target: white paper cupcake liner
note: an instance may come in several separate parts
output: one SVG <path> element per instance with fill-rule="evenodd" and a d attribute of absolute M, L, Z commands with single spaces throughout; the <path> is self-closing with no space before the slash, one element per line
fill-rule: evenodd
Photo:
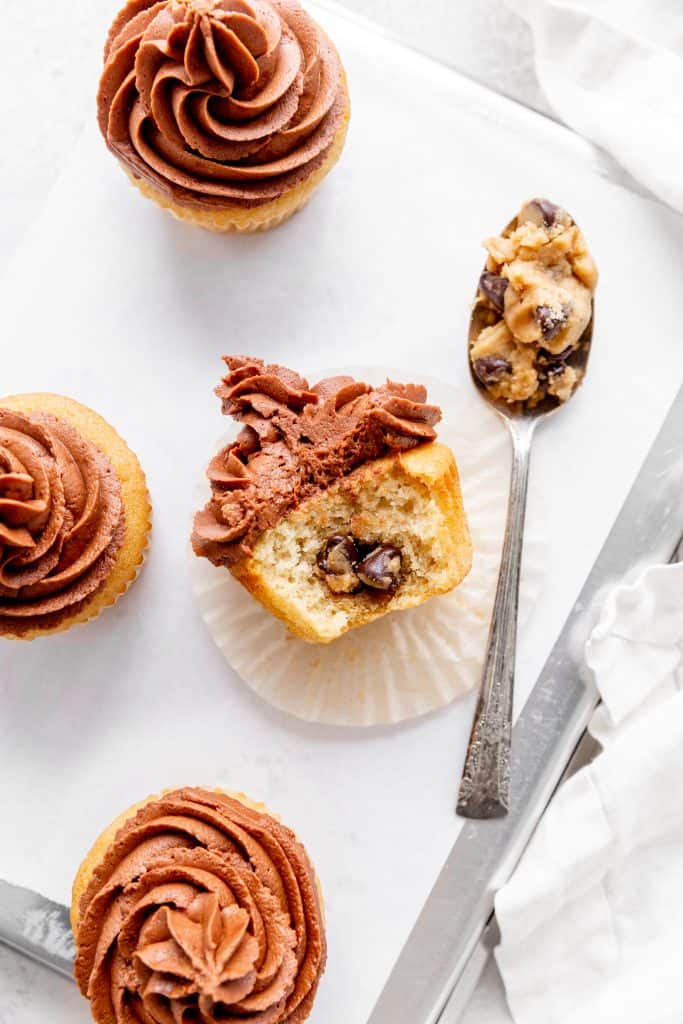
<path fill-rule="evenodd" d="M 273 706 L 307 721 L 339 726 L 368 726 L 397 723 L 440 709 L 479 684 L 497 577 L 506 515 L 510 465 L 510 445 L 505 427 L 476 395 L 468 381 L 455 386 L 420 376 L 429 393 L 429 401 L 439 405 L 444 413 L 438 439 L 454 449 L 474 546 L 473 568 L 464 582 L 448 595 L 432 598 L 420 607 L 388 615 L 362 628 L 354 629 L 329 645 L 311 645 L 294 637 L 234 580 L 229 572 L 191 554 L 191 572 L 195 595 L 210 633 L 228 663 L 252 690 Z M 527 532 L 520 595 L 520 617 L 523 622 L 541 593 L 544 578 L 546 540 L 536 533 Z M 340 371 L 378 385 L 388 377 L 396 380 L 415 379 L 410 373 L 381 369 L 353 368 Z M 202 478 L 198 508 L 208 500 L 208 482 Z"/>

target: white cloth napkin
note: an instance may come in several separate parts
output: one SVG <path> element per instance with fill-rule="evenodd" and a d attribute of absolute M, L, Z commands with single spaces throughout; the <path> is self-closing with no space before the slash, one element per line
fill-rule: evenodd
<path fill-rule="evenodd" d="M 564 784 L 549 807 L 511 881 L 497 894 L 496 911 L 503 938 L 496 954 L 514 1024 L 679 1024 L 683 1018 L 682 952 L 683 937 L 683 565 L 650 567 L 632 585 L 623 585 L 611 594 L 586 651 L 603 702 L 590 727 L 605 748 L 595 761 Z M 509 1018 L 493 1008 L 474 1019 L 490 1022 Z"/>
<path fill-rule="evenodd" d="M 683 95 L 683 2 L 676 0 L 507 0 L 509 6 L 529 22 L 534 36 L 536 65 L 539 79 L 555 112 L 571 127 L 608 151 L 634 178 L 675 209 L 683 212 L 683 117 L 680 106 Z"/>

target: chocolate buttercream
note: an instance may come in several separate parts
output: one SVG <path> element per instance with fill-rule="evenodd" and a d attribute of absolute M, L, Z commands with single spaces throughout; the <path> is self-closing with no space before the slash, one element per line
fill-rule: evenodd
<path fill-rule="evenodd" d="M 125 526 L 120 483 L 107 457 L 67 422 L 42 413 L 25 414 L 0 408 L 0 632 L 24 632 L 39 624 L 54 625 L 61 619 L 76 612 L 106 581 L 124 537 Z"/>
<path fill-rule="evenodd" d="M 278 197 L 308 177 L 322 163 L 345 116 L 348 104 L 340 61 L 332 43 L 295 0 L 129 0 L 110 28 L 98 98 L 98 120 L 109 148 L 135 176 L 142 177 L 177 202 L 191 206 L 260 205 Z"/>
<path fill-rule="evenodd" d="M 207 473 L 212 488 L 212 500 L 195 517 L 192 541 L 195 553 L 219 565 L 230 565 L 249 555 L 258 536 L 306 499 L 365 462 L 396 451 L 405 450 L 435 439 L 434 425 L 442 418 L 438 407 L 426 404 L 427 390 L 420 385 L 390 382 L 378 388 L 345 376 L 324 379 L 310 389 L 307 381 L 289 369 L 241 356 L 225 356 L 229 372 L 216 390 L 224 412 L 244 425 L 236 440 L 220 451 L 210 464 Z"/>
<path fill-rule="evenodd" d="M 119 831 L 94 872 L 80 902 L 75 975 L 82 992 L 88 997 L 97 1024 L 183 1024 L 240 1021 L 264 1024 L 298 1024 L 308 1018 L 325 965 L 326 945 L 320 905 L 314 874 L 304 849 L 291 831 L 269 816 L 223 794 L 189 788 L 168 793 L 147 804 Z"/>

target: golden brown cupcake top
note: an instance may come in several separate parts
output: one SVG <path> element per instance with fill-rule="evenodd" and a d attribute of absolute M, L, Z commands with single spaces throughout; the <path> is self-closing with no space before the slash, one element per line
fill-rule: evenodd
<path fill-rule="evenodd" d="M 126 534 L 120 484 L 108 458 L 67 422 L 46 414 L 24 414 L 0 407 L 0 632 L 16 634 L 40 625 L 57 625 L 62 618 L 75 612 L 105 583 Z"/>
<path fill-rule="evenodd" d="M 98 1024 L 191 1024 L 236 1020 L 266 1024 L 298 1024 L 308 1018 L 326 961 L 324 929 L 315 877 L 304 849 L 291 831 L 268 815 L 222 793 L 191 788 L 172 791 L 147 803 L 121 828 L 95 868 L 80 901 L 76 935 L 76 978 Z"/>
<path fill-rule="evenodd" d="M 217 564 L 229 565 L 248 555 L 255 540 L 301 502 L 368 461 L 433 440 L 442 411 L 428 403 L 424 386 L 389 382 L 378 388 L 346 376 L 323 379 L 311 388 L 304 378 L 284 367 L 243 356 L 225 356 L 229 372 L 215 391 L 222 401 L 223 412 L 244 425 L 237 438 L 214 457 L 207 470 L 213 498 L 195 518 L 192 541 L 195 552 Z"/>
<path fill-rule="evenodd" d="M 332 43 L 295 0 L 129 0 L 112 25 L 107 42 L 98 99 L 99 124 L 108 145 L 133 174 L 146 180 L 179 203 L 203 206 L 230 204 L 253 206 L 275 199 L 308 177 L 322 163 L 346 112 L 347 100 L 340 61 Z"/>

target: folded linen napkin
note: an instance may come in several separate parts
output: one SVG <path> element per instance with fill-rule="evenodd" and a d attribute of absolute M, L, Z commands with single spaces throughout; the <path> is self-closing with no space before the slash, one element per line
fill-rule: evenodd
<path fill-rule="evenodd" d="M 598 758 L 562 786 L 546 813 L 510 882 L 497 894 L 496 911 L 503 939 L 495 954 L 514 1024 L 680 1024 L 683 1014 L 680 958 L 683 940 L 683 564 L 646 569 L 635 581 L 612 592 L 586 650 L 603 702 L 589 727 L 605 748 Z M 510 1019 L 495 991 L 495 981 L 490 975 L 467 1018 L 468 1024 L 491 1024 Z"/>
<path fill-rule="evenodd" d="M 683 120 L 680 109 L 683 92 L 683 4 L 676 0 L 568 0 L 507 0 L 508 5 L 529 22 L 534 36 L 536 69 L 543 89 L 556 112 L 570 127 L 607 150 L 635 179 L 676 210 L 683 212 L 683 177 L 680 170 L 683 157 Z"/>

